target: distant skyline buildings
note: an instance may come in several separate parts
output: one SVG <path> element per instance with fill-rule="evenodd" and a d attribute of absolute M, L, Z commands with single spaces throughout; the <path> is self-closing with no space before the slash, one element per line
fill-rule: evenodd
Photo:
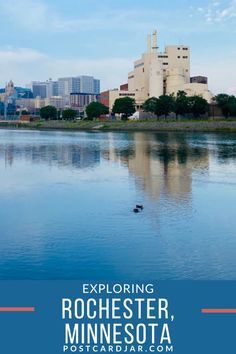
<path fill-rule="evenodd" d="M 57 79 L 59 80 L 54 81 L 50 78 L 49 80 L 40 82 L 41 81 L 32 81 L 28 86 L 32 91 L 34 98 L 39 97 L 43 99 L 48 98 L 55 96 L 60 96 L 69 99 L 70 94 L 75 93 L 80 93 L 93 94 L 97 95 L 100 94 L 100 80 L 93 77 L 94 76 L 81 75 L 80 76 L 68 77 L 62 77 Z"/>
<path fill-rule="evenodd" d="M 35 112 L 41 108 L 48 105 L 54 106 L 58 109 L 63 109 L 67 107 L 73 107 L 78 110 L 83 111 L 88 103 L 99 100 L 100 88 L 100 80 L 88 75 L 82 75 L 78 76 L 60 78 L 54 82 L 51 78 L 45 81 L 33 81 L 24 88 L 15 86 L 12 80 L 8 81 L 4 88 L 0 88 L 0 111 L 2 112 L 6 105 L 8 111 L 15 112 L 18 110 L 27 110 L 31 112 Z"/>

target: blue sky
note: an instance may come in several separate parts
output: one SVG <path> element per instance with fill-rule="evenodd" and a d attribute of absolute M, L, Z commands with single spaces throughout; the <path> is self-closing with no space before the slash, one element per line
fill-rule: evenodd
<path fill-rule="evenodd" d="M 203 1 L 187 0 L 99 0 L 0 0 L 0 15 L 1 27 L 5 34 L 1 36 L 0 49 L 0 83 L 2 87 L 10 78 L 18 85 L 23 85 L 33 80 L 44 80 L 50 77 L 55 79 L 61 76 L 68 76 L 84 74 L 91 74 L 101 79 L 102 89 L 118 87 L 120 83 L 126 82 L 128 73 L 132 68 L 132 63 L 145 51 L 147 34 L 155 29 L 159 32 L 159 45 L 160 49 L 169 44 L 185 44 L 191 46 L 191 75 L 200 74 L 208 76 L 210 89 L 215 93 L 222 92 L 236 93 L 236 0 L 209 0 Z"/>

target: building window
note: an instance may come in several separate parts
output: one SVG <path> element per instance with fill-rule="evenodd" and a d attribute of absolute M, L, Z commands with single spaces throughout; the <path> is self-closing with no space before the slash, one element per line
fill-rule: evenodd
<path fill-rule="evenodd" d="M 180 56 L 178 56 L 178 59 L 180 59 Z"/>
<path fill-rule="evenodd" d="M 140 64 L 135 65 L 135 69 L 136 68 L 144 66 L 144 63 L 140 63 Z"/>
<path fill-rule="evenodd" d="M 168 63 L 164 62 L 163 65 L 168 65 Z"/>
<path fill-rule="evenodd" d="M 183 56 L 183 59 L 187 59 L 189 57 L 187 56 Z"/>

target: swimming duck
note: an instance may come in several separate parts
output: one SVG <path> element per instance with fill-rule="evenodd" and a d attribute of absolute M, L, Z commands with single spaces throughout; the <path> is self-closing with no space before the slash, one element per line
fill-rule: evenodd
<path fill-rule="evenodd" d="M 135 213 L 139 213 L 141 211 L 137 208 L 134 208 L 133 211 Z"/>

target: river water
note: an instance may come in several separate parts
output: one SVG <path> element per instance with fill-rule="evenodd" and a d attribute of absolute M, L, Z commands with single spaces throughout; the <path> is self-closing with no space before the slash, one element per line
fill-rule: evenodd
<path fill-rule="evenodd" d="M 65 279 L 120 280 L 135 281 L 139 280 L 206 279 L 236 279 L 236 134 L 164 133 L 145 133 L 139 132 L 125 133 L 75 132 L 0 130 L 0 279 Z M 144 204 L 144 210 L 138 214 L 132 213 L 135 204 Z"/>

